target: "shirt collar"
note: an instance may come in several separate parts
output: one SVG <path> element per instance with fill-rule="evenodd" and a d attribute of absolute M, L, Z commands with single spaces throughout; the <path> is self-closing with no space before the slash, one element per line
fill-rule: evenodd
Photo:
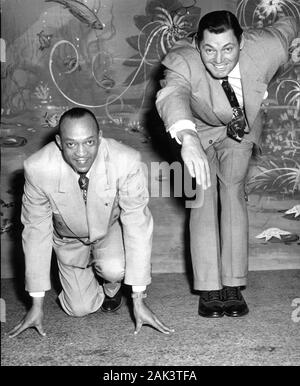
<path fill-rule="evenodd" d="M 239 63 L 239 61 L 236 65 L 228 75 L 229 78 L 237 79 L 241 79 L 240 68 Z"/>

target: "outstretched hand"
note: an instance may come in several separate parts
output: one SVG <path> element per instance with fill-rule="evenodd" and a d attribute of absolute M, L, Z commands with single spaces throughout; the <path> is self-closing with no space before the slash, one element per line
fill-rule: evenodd
<path fill-rule="evenodd" d="M 184 162 L 187 167 L 189 172 L 192 177 L 196 179 L 196 184 L 201 185 L 204 190 L 208 189 L 211 185 L 210 175 L 210 171 L 208 162 L 206 154 L 203 148 L 197 135 L 193 133 L 192 135 L 185 135 L 182 140 L 182 144 L 181 155 Z"/>
<path fill-rule="evenodd" d="M 170 332 L 174 332 L 174 329 L 172 329 L 168 327 L 162 322 L 159 319 L 148 307 L 144 302 L 142 299 L 134 299 L 133 304 L 133 309 L 136 323 L 136 327 L 134 333 L 135 334 L 136 334 L 140 331 L 143 324 L 148 324 L 165 334 L 169 334 Z"/>
<path fill-rule="evenodd" d="M 46 333 L 44 332 L 43 323 L 43 311 L 41 307 L 37 307 L 33 306 L 19 323 L 8 333 L 10 338 L 11 338 L 15 337 L 24 331 L 29 328 L 36 328 L 36 329 L 41 336 L 46 336 Z"/>

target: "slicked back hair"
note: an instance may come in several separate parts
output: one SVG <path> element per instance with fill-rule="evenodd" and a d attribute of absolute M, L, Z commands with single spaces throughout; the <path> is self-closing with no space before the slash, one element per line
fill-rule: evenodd
<path fill-rule="evenodd" d="M 198 26 L 198 30 L 196 34 L 196 37 L 198 44 L 203 40 L 204 30 L 207 30 L 212 33 L 219 34 L 231 29 L 234 33 L 239 43 L 241 42 L 243 30 L 239 23 L 239 22 L 235 15 L 229 11 L 223 10 L 211 12 L 203 16 L 200 20 Z"/>

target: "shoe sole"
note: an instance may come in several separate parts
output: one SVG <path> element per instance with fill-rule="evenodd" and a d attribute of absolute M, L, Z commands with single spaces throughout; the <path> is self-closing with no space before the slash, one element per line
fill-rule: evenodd
<path fill-rule="evenodd" d="M 224 316 L 226 314 L 224 313 L 220 313 L 222 314 L 218 313 L 214 313 L 210 315 L 205 315 L 201 314 L 198 312 L 199 315 L 203 317 L 210 318 L 220 318 Z"/>
<path fill-rule="evenodd" d="M 107 310 L 102 308 L 102 306 L 100 307 L 102 312 L 108 313 L 112 313 L 120 309 L 123 303 L 123 299 L 122 299 L 119 305 L 117 306 L 119 307 L 117 307 L 112 310 Z"/>
<path fill-rule="evenodd" d="M 241 314 L 235 313 L 226 313 L 225 311 L 225 315 L 229 317 L 234 317 L 234 318 L 238 317 L 242 317 L 247 315 L 249 312 L 249 310 Z"/>

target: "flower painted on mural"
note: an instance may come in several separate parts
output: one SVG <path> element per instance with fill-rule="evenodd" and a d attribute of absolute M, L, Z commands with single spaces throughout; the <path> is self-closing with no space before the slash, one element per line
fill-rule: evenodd
<path fill-rule="evenodd" d="M 275 119 L 271 119 L 267 120 L 264 124 L 265 137 L 263 143 L 263 152 L 266 154 L 271 154 L 277 157 L 294 157 L 298 156 L 300 149 L 300 122 L 295 115 L 295 109 L 288 109 L 283 113 L 282 113 Z"/>
<path fill-rule="evenodd" d="M 289 195 L 294 195 L 295 193 L 300 191 L 300 164 L 296 161 L 297 157 L 295 155 L 294 159 L 282 156 L 280 158 L 270 157 L 262 162 L 258 169 L 260 171 L 248 180 L 248 186 L 250 191 L 260 191 L 277 193 Z"/>
<path fill-rule="evenodd" d="M 280 11 L 281 12 L 282 12 L 285 1 L 279 0 L 261 0 L 257 7 L 255 11 L 259 18 L 265 19 L 268 18 L 274 19 Z"/>
<path fill-rule="evenodd" d="M 243 26 L 253 26 L 257 28 L 261 28 L 267 24 L 271 24 L 282 14 L 291 15 L 299 19 L 300 17 L 300 9 L 299 0 L 240 0 L 237 7 L 237 16 L 239 20 Z"/>
<path fill-rule="evenodd" d="M 126 85 L 134 85 L 139 84 L 147 80 L 151 72 L 166 54 L 175 42 L 185 37 L 190 33 L 196 31 L 201 12 L 200 7 L 195 7 L 196 1 L 183 2 L 175 0 L 153 0 L 148 3 L 146 7 L 146 15 L 138 15 L 134 16 L 134 22 L 136 26 L 140 31 L 139 35 L 128 37 L 127 41 L 130 46 L 137 51 L 137 54 L 124 61 L 123 65 L 134 67 L 133 71 L 125 81 Z"/>
<path fill-rule="evenodd" d="M 48 84 L 43 84 L 42 80 L 38 86 L 36 86 L 34 94 L 37 98 L 38 99 L 42 101 L 42 102 L 47 100 L 49 96 L 50 90 L 48 86 Z"/>
<path fill-rule="evenodd" d="M 300 38 L 295 38 L 292 43 L 290 48 L 291 58 L 294 63 L 299 63 L 300 61 Z"/>
<path fill-rule="evenodd" d="M 296 80 L 290 79 L 284 79 L 279 82 L 279 83 L 276 90 L 276 99 L 278 100 L 283 99 L 284 103 L 290 106 L 294 106 L 295 108 L 294 117 L 297 118 L 299 114 L 300 110 L 300 82 Z M 281 94 L 284 94 L 284 98 L 282 98 Z M 284 89 L 283 91 L 282 93 L 282 89 Z"/>

